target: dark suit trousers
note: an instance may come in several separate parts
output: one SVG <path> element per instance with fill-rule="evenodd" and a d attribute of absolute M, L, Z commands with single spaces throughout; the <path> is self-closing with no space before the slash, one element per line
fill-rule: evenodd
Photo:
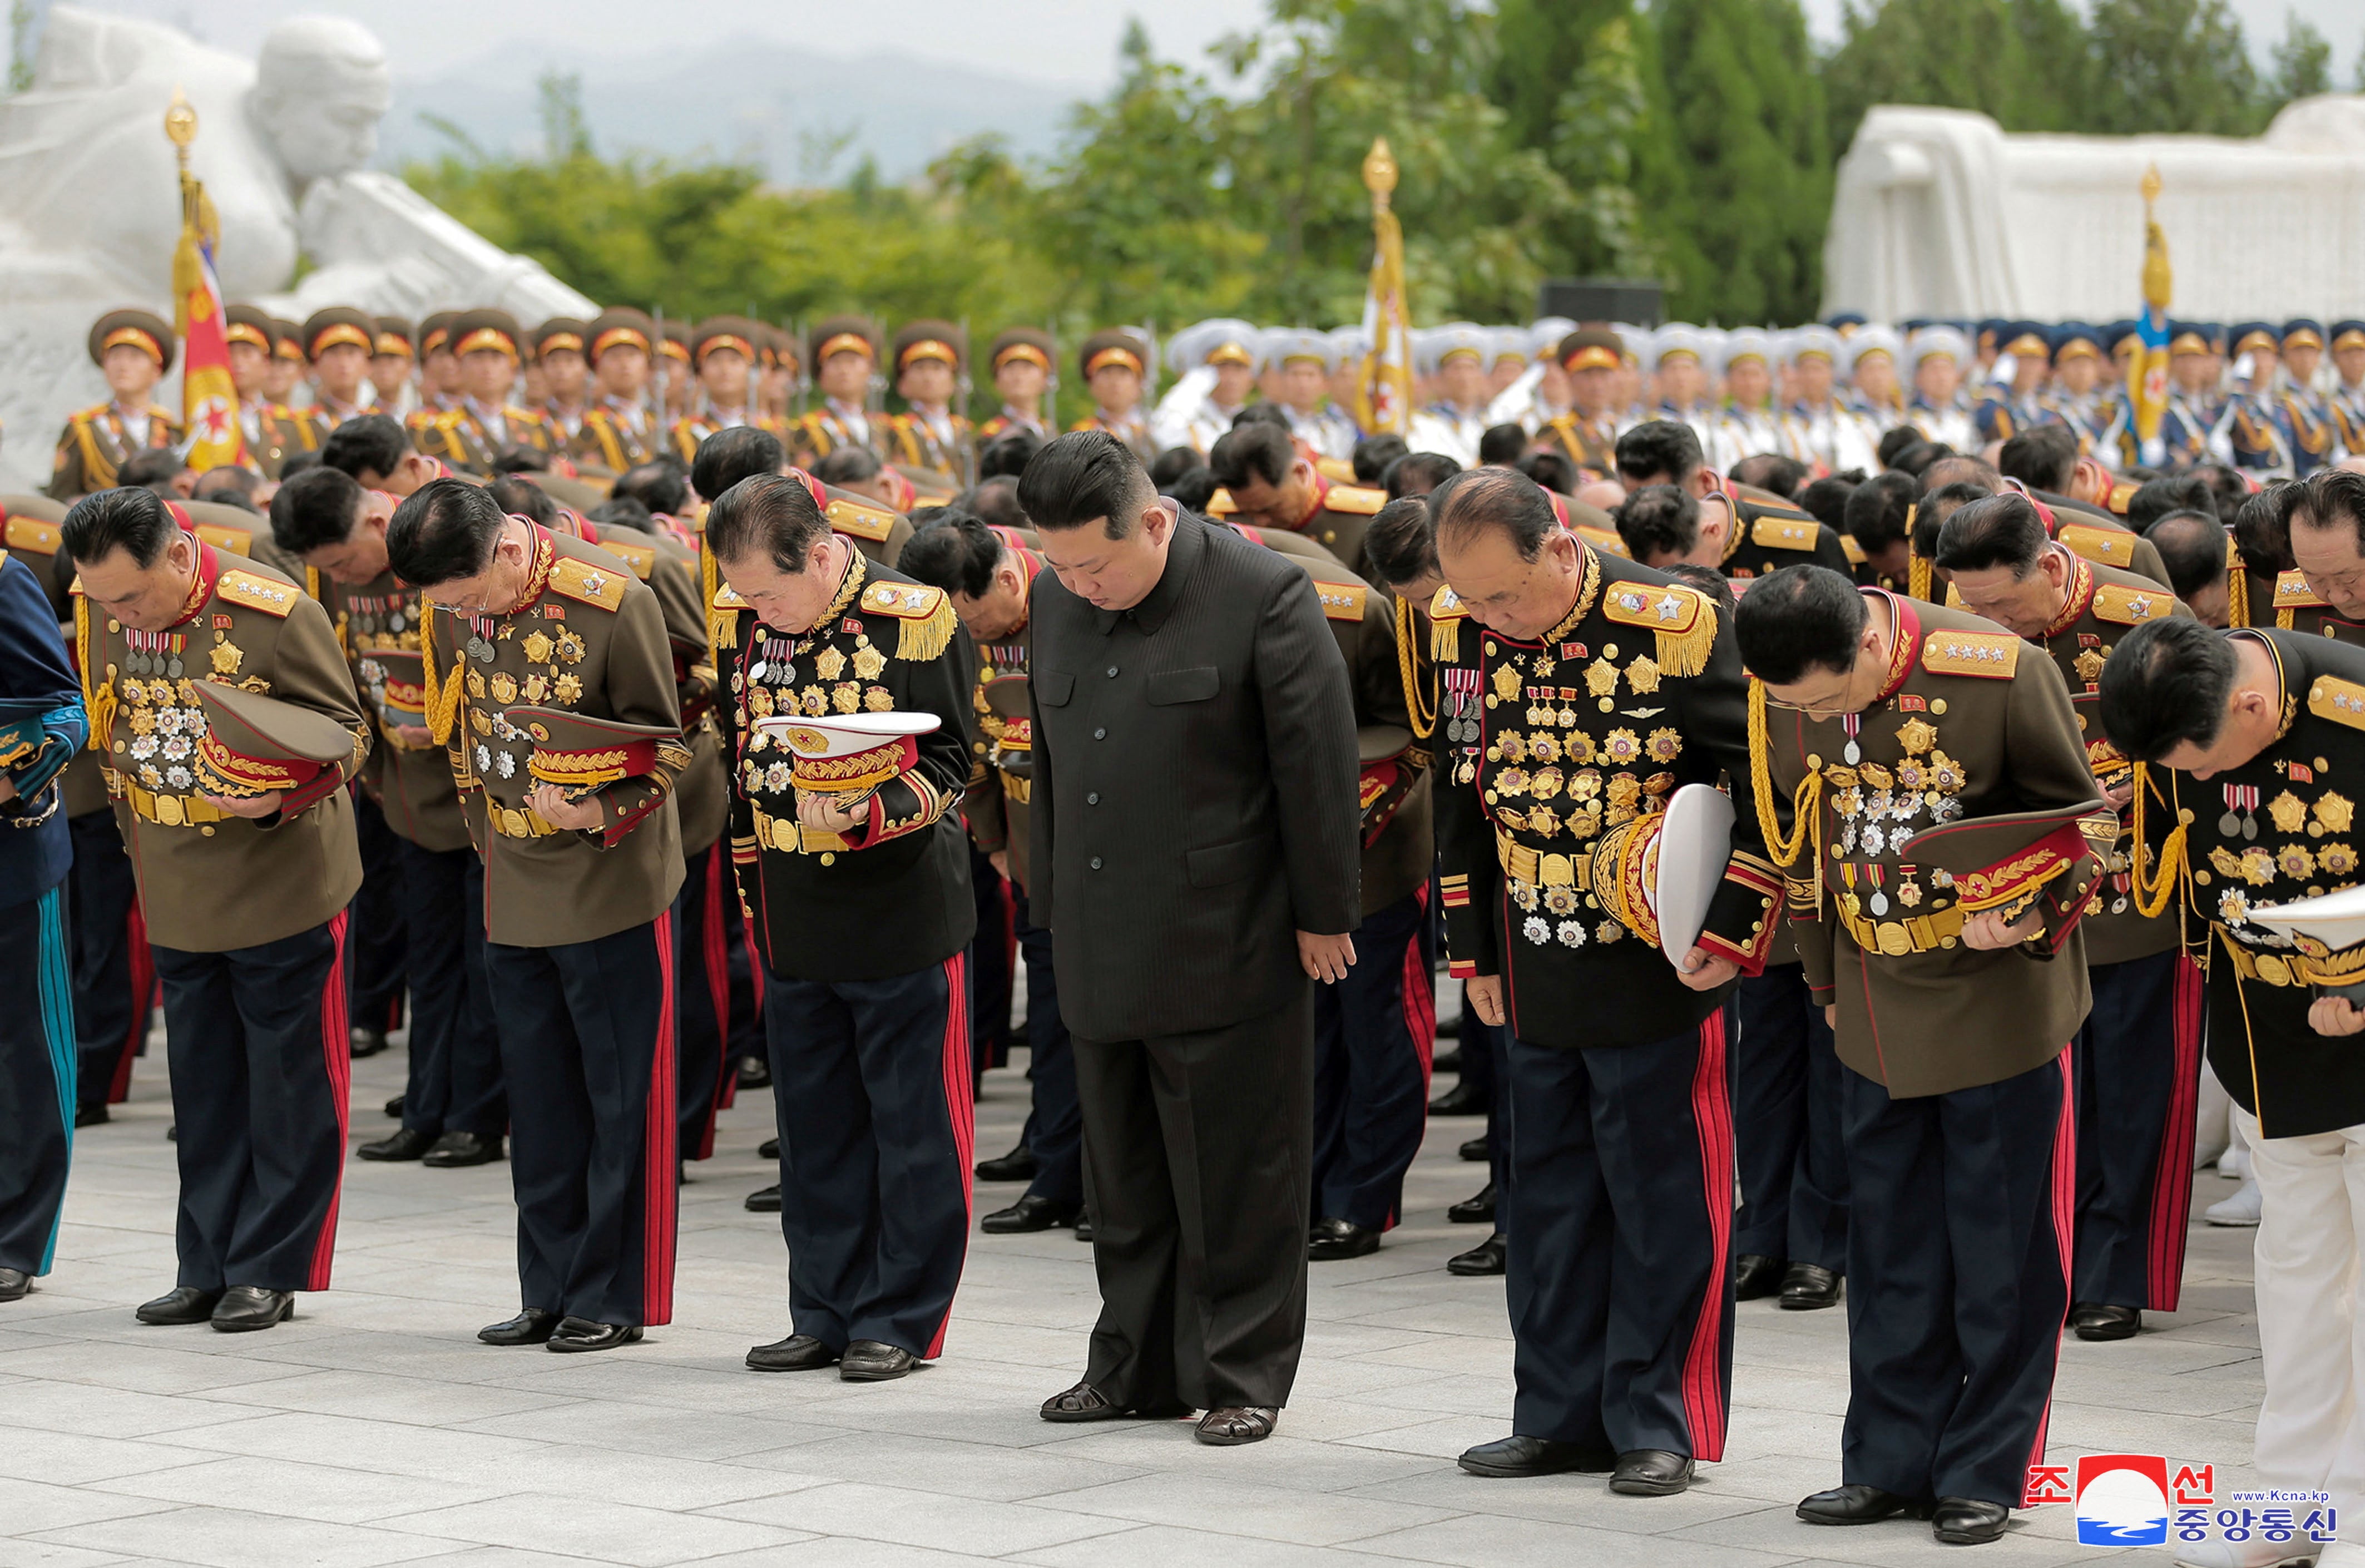
<path fill-rule="evenodd" d="M 970 847 L 971 883 L 978 926 L 968 951 L 972 1075 L 978 1080 L 991 1068 L 1006 1064 L 1013 1041 L 1011 1025 L 1017 941 L 1014 904 L 1019 896 L 1015 885 L 994 869 L 986 856 Z"/>
<path fill-rule="evenodd" d="M 63 887 L 60 886 L 0 910 L 0 1266 L 39 1276 L 50 1272 L 72 1151 L 77 1069 Z"/>
<path fill-rule="evenodd" d="M 472 848 L 436 852 L 398 838 L 399 882 L 410 985 L 409 1069 L 401 1120 L 404 1127 L 433 1137 L 453 1130 L 500 1137 L 508 1122 L 493 1003 L 484 968 L 483 865 Z"/>
<path fill-rule="evenodd" d="M 1507 1296 L 1516 1343 L 1515 1433 L 1618 1450 L 1661 1450 L 1711 1462 L 1722 1457 L 1732 1377 L 1733 1297 L 1729 1260 L 1734 1179 L 1727 1057 L 1732 1009 L 1726 1007 L 1682 1035 L 1639 1045 L 1562 1050 L 1514 1039 L 1508 1051 L 1510 1182 Z"/>
<path fill-rule="evenodd" d="M 1422 1141 L 1435 1026 L 1435 1002 L 1429 955 L 1427 883 L 1411 894 L 1364 918 L 1354 935 L 1358 960 L 1342 980 L 1315 991 L 1316 1065 L 1313 1211 L 1318 1218 L 1342 1219 L 1369 1230 L 1389 1229 L 1398 1221 L 1404 1178 Z"/>
<path fill-rule="evenodd" d="M 706 1159 L 712 1155 L 716 1115 L 735 1082 L 736 1068 L 727 1059 L 735 998 L 731 982 L 726 907 L 734 902 L 727 837 L 688 857 L 686 876 L 672 910 L 677 939 L 676 977 L 678 1058 L 677 1077 L 678 1116 L 677 1148 L 681 1159 Z"/>
<path fill-rule="evenodd" d="M 1497 1192 L 1495 1231 L 1507 1232 L 1508 1214 L 1500 1195 L 1508 1192 L 1513 1180 L 1510 1164 L 1509 1100 L 1510 1083 L 1508 1062 L 1510 1037 L 1508 1025 L 1483 1024 L 1464 1001 L 1460 1037 L 1466 1079 L 1470 1077 L 1468 1063 L 1480 1058 L 1487 1063 L 1482 1077 L 1487 1092 L 1486 1132 L 1488 1151 L 1488 1179 Z"/>
<path fill-rule="evenodd" d="M 1079 1107 L 1072 1042 L 1059 1010 L 1051 932 L 1032 924 L 1028 902 L 1014 883 L 1015 928 L 1027 986 L 1026 1014 L 1032 1102 L 1022 1140 L 1037 1160 L 1037 1172 L 1026 1192 L 1066 1208 L 1081 1204 L 1083 1197 L 1082 1112 Z"/>
<path fill-rule="evenodd" d="M 155 967 L 137 899 L 136 877 L 111 807 L 69 819 L 74 857 L 69 880 L 75 1034 L 78 1045 L 78 1094 L 81 1104 L 95 1106 L 126 1100 L 132 1063 L 148 1034 L 156 988 Z"/>
<path fill-rule="evenodd" d="M 511 1173 L 517 1204 L 521 1305 L 610 1324 L 656 1326 L 671 1321 L 677 1212 L 676 1114 L 672 914 L 593 940 L 542 949 L 486 943 L 486 965 L 497 1008 L 503 1069 L 511 1105 Z"/>
<path fill-rule="evenodd" d="M 1854 1193 L 1849 1240 L 1850 1402 L 1843 1435 L 1843 1479 L 1913 1497 L 1957 1496 L 2020 1506 L 2031 1465 L 2040 1462 L 2065 1312 L 2076 1165 L 2068 1051 L 2055 1060 L 1997 1083 L 1931 1096 L 1892 1100 L 1880 1083 L 1844 1067 L 1844 1120 Z"/>
<path fill-rule="evenodd" d="M 2204 985 L 2197 965 L 2172 950 L 2090 969 L 2094 1007 L 2073 1042 L 2077 1106 L 2078 1203 L 2072 1300 L 2165 1311 L 2178 1307 L 2188 1231 Z"/>
<path fill-rule="evenodd" d="M 1820 1007 L 1813 1005 L 1799 963 L 1769 966 L 1761 976 L 1742 978 L 1737 993 L 1739 1026 L 1734 1075 L 1736 1150 L 1743 1203 L 1734 1223 L 1734 1252 L 1807 1263 L 1844 1273 L 1849 1191 L 1840 1122 L 1840 1070 L 1834 1038 Z"/>
<path fill-rule="evenodd" d="M 379 806 L 364 792 L 355 789 L 353 795 L 356 835 L 364 869 L 364 880 L 350 907 L 349 1016 L 355 1026 L 389 1031 L 400 1026 L 409 972 L 405 893 L 402 888 L 404 842 L 387 824 Z"/>
<path fill-rule="evenodd" d="M 829 982 L 770 978 L 765 1004 L 781 1155 L 781 1226 L 789 1249 L 792 1328 L 839 1350 L 854 1339 L 880 1340 L 926 1360 L 938 1356 L 965 1260 L 970 1224 L 974 1131 L 965 954 L 939 964 L 882 980 Z"/>
<path fill-rule="evenodd" d="M 152 950 L 163 987 L 180 1182 L 177 1230 L 179 1284 L 214 1292 L 237 1284 L 282 1291 L 329 1289 L 349 1110 L 351 1064 L 345 969 L 347 915 L 342 913 L 324 924 L 276 941 L 227 952 L 190 952 L 157 946 Z"/>
<path fill-rule="evenodd" d="M 1085 1378 L 1118 1406 L 1285 1406 L 1302 1351 L 1306 1308 L 1313 1078 L 1312 982 L 1283 1008 L 1216 1029 L 1147 1039 L 1075 1042 L 1088 1201 L 1094 1219 L 1094 1259 L 1104 1305 L 1093 1337 Z"/>

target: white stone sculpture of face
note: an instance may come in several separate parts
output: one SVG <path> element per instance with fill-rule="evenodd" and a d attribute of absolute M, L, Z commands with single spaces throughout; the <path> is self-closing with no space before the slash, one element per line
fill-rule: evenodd
<path fill-rule="evenodd" d="M 391 104 L 388 74 L 382 45 L 364 27 L 342 17 L 293 17 L 275 26 L 265 38 L 259 58 L 251 109 L 255 121 L 297 184 L 338 177 L 364 167 L 376 151 L 376 126 Z"/>

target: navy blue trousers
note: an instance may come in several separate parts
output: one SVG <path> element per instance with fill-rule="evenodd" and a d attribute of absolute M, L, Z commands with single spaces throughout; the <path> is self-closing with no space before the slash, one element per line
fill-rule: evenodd
<path fill-rule="evenodd" d="M 677 1214 L 676 1115 L 672 915 L 589 941 L 539 949 L 487 942 L 486 966 L 495 1000 L 511 1116 L 510 1168 L 517 1205 L 521 1305 L 608 1324 L 651 1327 L 671 1321 Z"/>
<path fill-rule="evenodd" d="M 353 1026 L 387 1031 L 400 1027 L 409 977 L 407 898 L 402 885 L 404 871 L 403 841 L 386 823 L 381 809 L 364 790 L 352 791 L 358 849 L 364 866 L 364 879 L 349 908 L 349 1016 Z"/>
<path fill-rule="evenodd" d="M 1733 1186 L 1732 1105 L 1727 1072 L 1730 1007 L 1684 1034 L 1641 1045 L 1559 1049 L 1514 1039 L 1508 1053 L 1510 1164 L 1507 1298 L 1516 1340 L 1514 1432 L 1608 1450 L 1660 1450 L 1713 1462 L 1723 1455 L 1730 1393 L 1734 1302 L 1730 1261 Z"/>
<path fill-rule="evenodd" d="M 1014 881 L 1014 921 L 1026 982 L 1026 1025 L 1029 1048 L 1030 1111 L 1021 1139 L 1037 1162 L 1027 1193 L 1067 1208 L 1080 1204 L 1084 1197 L 1082 1161 L 1082 1127 L 1072 1043 L 1059 1010 L 1051 932 L 1032 924 L 1027 899 Z"/>
<path fill-rule="evenodd" d="M 968 952 L 969 996 L 973 1089 L 988 1069 L 1006 1064 L 1014 1041 L 1011 1022 L 1014 996 L 1017 887 L 992 868 L 989 857 L 970 846 L 972 891 L 978 924 Z"/>
<path fill-rule="evenodd" d="M 925 1360 L 939 1356 L 969 1239 L 974 1131 L 965 954 L 887 980 L 831 982 L 769 978 L 765 1008 L 781 1149 L 781 1226 L 788 1245 L 792 1328 L 838 1350 L 857 1338 L 891 1344 Z"/>
<path fill-rule="evenodd" d="M 211 1292 L 235 1285 L 282 1291 L 320 1291 L 330 1286 L 348 1118 L 351 1068 L 345 978 L 346 915 L 342 913 L 322 925 L 275 941 L 223 953 L 152 948 L 163 988 L 180 1183 L 177 1226 L 178 1284 Z"/>
<path fill-rule="evenodd" d="M 2203 999 L 2203 980 L 2193 961 L 2171 950 L 2090 970 L 2094 1007 L 2073 1042 L 2077 1105 L 2078 1198 L 2072 1301 L 2172 1311 L 2178 1307 L 2188 1231 Z"/>
<path fill-rule="evenodd" d="M 1511 1037 L 1508 1025 L 1484 1024 L 1467 1005 L 1466 995 L 1459 1031 L 1465 1081 L 1472 1076 L 1471 1063 L 1482 1060 L 1486 1064 L 1482 1074 L 1488 1097 L 1486 1122 L 1489 1180 L 1497 1191 L 1495 1231 L 1506 1232 L 1508 1215 L 1499 1197 L 1511 1186 L 1509 1114 L 1510 1082 L 1508 1058 Z"/>
<path fill-rule="evenodd" d="M 1317 1218 L 1340 1219 L 1373 1231 L 1391 1228 L 1398 1220 L 1404 1178 L 1422 1143 L 1436 1018 L 1426 882 L 1410 895 L 1364 918 L 1354 935 L 1357 960 L 1342 980 L 1315 991 L 1316 1077 L 1314 1109 L 1313 1210 Z"/>
<path fill-rule="evenodd" d="M 155 968 L 138 903 L 136 877 L 111 807 L 69 818 L 74 857 L 69 880 L 74 1025 L 78 1053 L 78 1101 L 86 1107 L 123 1102 L 128 1095 L 132 1059 L 141 1048 L 149 1031 L 156 988 Z"/>
<path fill-rule="evenodd" d="M 735 1098 L 736 1070 L 730 1042 L 738 1010 L 753 1008 L 742 987 L 734 987 L 731 969 L 731 926 L 725 913 L 736 902 L 727 838 L 687 857 L 687 875 L 672 910 L 676 934 L 678 1152 L 683 1160 L 712 1158 L 717 1113 Z"/>
<path fill-rule="evenodd" d="M 473 848 L 435 852 L 398 839 L 397 857 L 410 989 L 408 1078 L 403 1101 L 403 1126 L 431 1136 L 457 1131 L 499 1137 L 506 1131 L 509 1114 L 501 1077 L 499 1035 L 484 961 L 483 865 Z"/>
<path fill-rule="evenodd" d="M 1855 1193 L 1848 1249 L 1851 1399 L 1843 1435 L 1843 1479 L 1912 1497 L 1961 1497 L 2020 1506 L 2030 1466 L 2041 1461 L 2060 1334 L 2065 1320 L 2076 1158 L 2068 1051 L 2052 1061 L 1992 1085 L 1894 1101 L 1877 1081 L 1844 1070 L 1844 1126 Z"/>
<path fill-rule="evenodd" d="M 1736 1151 L 1743 1204 L 1734 1222 L 1734 1252 L 1811 1264 L 1841 1273 L 1845 1271 L 1849 1191 L 1844 1145 L 1840 1131 L 1841 1067 L 1822 1009 L 1812 1003 L 1800 964 L 1788 962 L 1739 981 L 1734 1082 Z"/>
<path fill-rule="evenodd" d="M 0 1266 L 39 1276 L 50 1271 L 72 1151 L 77 1069 L 62 883 L 31 899 L 0 907 Z"/>

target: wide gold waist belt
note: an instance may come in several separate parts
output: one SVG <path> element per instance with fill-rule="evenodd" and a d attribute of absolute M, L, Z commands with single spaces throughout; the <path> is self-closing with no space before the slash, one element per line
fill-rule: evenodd
<path fill-rule="evenodd" d="M 1871 921 L 1843 907 L 1836 912 L 1841 924 L 1862 950 L 1894 957 L 1956 947 L 1967 918 L 1959 904 L 1930 914 L 1898 920 Z"/>
<path fill-rule="evenodd" d="M 848 847 L 842 835 L 835 833 L 807 829 L 795 820 L 773 816 L 759 807 L 751 806 L 757 838 L 760 844 L 787 854 L 833 852 L 845 850 Z"/>
<path fill-rule="evenodd" d="M 560 831 L 531 809 L 513 809 L 488 803 L 488 823 L 494 833 L 501 836 L 524 839 L 551 835 Z"/>
<path fill-rule="evenodd" d="M 2218 928 L 2223 945 L 2237 976 L 2242 979 L 2278 988 L 2308 986 L 2311 982 L 2304 970 L 2303 960 L 2295 955 L 2289 958 L 2270 953 L 2255 953 L 2225 935 L 2225 927 Z"/>
<path fill-rule="evenodd" d="M 1020 804 L 1031 804 L 1031 778 L 1019 776 L 1003 769 L 999 771 L 1003 792 L 1008 801 Z"/>
<path fill-rule="evenodd" d="M 169 826 L 207 824 L 230 820 L 230 815 L 198 795 L 157 794 L 136 785 L 114 769 L 106 771 L 110 794 L 126 801 L 137 816 L 144 820 Z"/>
<path fill-rule="evenodd" d="M 1541 852 L 1518 843 L 1498 829 L 1496 833 L 1498 861 L 1507 877 L 1514 880 L 1543 887 L 1570 887 L 1584 892 L 1590 890 L 1590 857 L 1585 854 L 1569 855 Z"/>

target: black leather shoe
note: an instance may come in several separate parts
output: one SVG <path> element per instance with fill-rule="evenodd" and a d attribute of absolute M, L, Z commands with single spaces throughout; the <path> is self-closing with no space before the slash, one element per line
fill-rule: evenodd
<path fill-rule="evenodd" d="M 603 1350 L 637 1342 L 644 1338 L 642 1327 L 601 1323 L 569 1316 L 555 1327 L 545 1341 L 545 1349 L 553 1352 L 572 1353 Z"/>
<path fill-rule="evenodd" d="M 1609 1484 L 1612 1491 L 1630 1495 L 1658 1496 L 1677 1495 L 1687 1490 L 1694 1478 L 1694 1461 L 1688 1456 L 1664 1450 L 1639 1450 L 1619 1454 Z"/>
<path fill-rule="evenodd" d="M 1455 1224 L 1493 1223 L 1496 1215 L 1496 1196 L 1495 1184 L 1490 1182 L 1474 1196 L 1451 1205 L 1446 1213 L 1449 1221 Z"/>
<path fill-rule="evenodd" d="M 1830 1270 L 1811 1263 L 1792 1262 L 1783 1276 L 1778 1305 L 1784 1310 L 1815 1310 L 1836 1305 L 1841 1299 L 1842 1277 Z"/>
<path fill-rule="evenodd" d="M 1094 1230 L 1093 1219 L 1088 1210 L 1080 1215 L 1074 1225 L 1074 1236 L 1078 1241 L 1089 1243 L 1093 1239 Z"/>
<path fill-rule="evenodd" d="M 0 1303 L 23 1299 L 30 1291 L 30 1276 L 24 1271 L 9 1268 L 0 1268 Z"/>
<path fill-rule="evenodd" d="M 1378 1251 L 1380 1244 L 1380 1232 L 1338 1219 L 1323 1219 L 1316 1222 L 1310 1229 L 1308 1255 L 1311 1261 L 1339 1260 L 1366 1256 Z"/>
<path fill-rule="evenodd" d="M 167 1137 L 168 1141 L 177 1142 L 177 1123 L 168 1126 Z"/>
<path fill-rule="evenodd" d="M 548 1340 L 562 1320 L 562 1316 L 556 1312 L 527 1307 L 510 1319 L 480 1328 L 476 1337 L 487 1344 L 502 1347 L 516 1347 L 541 1344 Z"/>
<path fill-rule="evenodd" d="M 160 1326 L 189 1326 L 209 1322 L 215 1307 L 225 1293 L 203 1291 L 195 1287 L 180 1286 L 162 1296 L 142 1305 L 136 1309 L 135 1316 L 140 1322 Z"/>
<path fill-rule="evenodd" d="M 2079 1338 L 2093 1341 L 2112 1341 L 2133 1338 L 2141 1330 L 2142 1313 L 2136 1308 L 2091 1303 L 2074 1305 L 2068 1320 Z"/>
<path fill-rule="evenodd" d="M 839 1360 L 840 1377 L 845 1382 L 880 1382 L 899 1379 L 912 1372 L 917 1363 L 916 1358 L 903 1349 L 875 1340 L 857 1339 L 848 1344 Z"/>
<path fill-rule="evenodd" d="M 772 1076 L 768 1062 L 761 1058 L 750 1057 L 742 1059 L 737 1069 L 738 1087 L 745 1089 L 757 1089 L 769 1087 L 772 1082 Z"/>
<path fill-rule="evenodd" d="M 1516 1435 L 1466 1450 L 1456 1461 L 1463 1470 L 1474 1475 L 1492 1478 L 1523 1478 L 1566 1473 L 1600 1473 L 1611 1471 L 1619 1462 L 1610 1449 L 1525 1436 Z"/>
<path fill-rule="evenodd" d="M 1031 1181 L 1037 1172 L 1037 1161 L 1030 1149 L 1023 1143 L 1003 1156 L 978 1161 L 973 1169 L 976 1179 L 982 1182 L 1010 1182 Z"/>
<path fill-rule="evenodd" d="M 383 1108 L 384 1114 L 387 1118 L 398 1120 L 403 1115 L 405 1097 L 401 1095 L 396 1095 L 386 1102 Z"/>
<path fill-rule="evenodd" d="M 435 1146 L 436 1140 L 432 1135 L 409 1128 L 399 1128 L 384 1138 L 360 1146 L 355 1152 L 359 1159 L 375 1161 L 408 1161 L 419 1159 Z"/>
<path fill-rule="evenodd" d="M 111 1118 L 107 1105 L 102 1103 L 89 1105 L 76 1105 L 73 1126 L 77 1129 L 91 1126 L 107 1124 Z"/>
<path fill-rule="evenodd" d="M 1450 1258 L 1445 1265 L 1450 1273 L 1464 1277 L 1501 1275 L 1506 1272 L 1507 1245 L 1503 1233 L 1496 1232 L 1476 1247 Z"/>
<path fill-rule="evenodd" d="M 1081 1207 L 1060 1205 L 1048 1199 L 1029 1193 L 1022 1196 L 1012 1206 L 987 1214 L 980 1221 L 983 1233 L 997 1235 L 1031 1233 L 1074 1224 Z"/>
<path fill-rule="evenodd" d="M 1189 1414 L 1191 1407 L 1173 1402 L 1138 1406 L 1123 1406 L 1115 1402 L 1089 1382 L 1082 1382 L 1046 1400 L 1037 1411 L 1040 1417 L 1046 1421 L 1063 1424 L 1125 1419 L 1171 1419 Z"/>
<path fill-rule="evenodd" d="M 790 1372 L 824 1369 L 837 1362 L 840 1355 L 812 1335 L 793 1334 L 779 1341 L 751 1348 L 745 1358 L 747 1368 L 762 1372 Z"/>
<path fill-rule="evenodd" d="M 744 1205 L 748 1211 L 762 1213 L 779 1213 L 781 1208 L 781 1190 L 779 1184 L 775 1183 L 752 1193 L 745 1198 Z"/>
<path fill-rule="evenodd" d="M 350 1057 L 354 1059 L 361 1059 L 382 1053 L 388 1047 L 387 1035 L 384 1030 L 356 1027 L 350 1031 Z"/>
<path fill-rule="evenodd" d="M 2010 1509 L 2002 1504 L 1975 1499 L 1950 1497 L 1939 1499 L 1932 1519 L 1933 1536 L 1939 1542 L 1948 1544 L 1980 1544 L 1994 1541 L 2003 1534 L 2010 1517 Z"/>
<path fill-rule="evenodd" d="M 1463 1058 L 1462 1049 L 1458 1046 L 1451 1050 L 1440 1051 L 1434 1055 L 1430 1066 L 1433 1077 L 1456 1076 L 1462 1074 Z"/>
<path fill-rule="evenodd" d="M 440 1169 L 471 1167 L 497 1161 L 503 1158 L 503 1140 L 500 1136 L 462 1131 L 449 1131 L 443 1135 L 422 1159 L 421 1165 Z"/>
<path fill-rule="evenodd" d="M 293 1317 L 294 1293 L 251 1286 L 231 1286 L 222 1294 L 208 1319 L 215 1329 L 225 1332 L 242 1332 L 264 1329 Z"/>
<path fill-rule="evenodd" d="M 1758 1254 L 1742 1254 L 1735 1259 L 1734 1283 L 1736 1301 L 1748 1301 L 1776 1294 L 1781 1289 L 1785 1267 L 1783 1260 Z"/>
<path fill-rule="evenodd" d="M 1490 1146 L 1488 1135 L 1483 1135 L 1464 1141 L 1458 1147 L 1457 1153 L 1460 1159 L 1466 1162 L 1485 1162 L 1490 1159 Z"/>
<path fill-rule="evenodd" d="M 1239 1446 L 1261 1441 L 1272 1435 L 1277 1422 L 1278 1407 L 1227 1406 L 1209 1409 L 1198 1419 L 1194 1435 L 1199 1442 L 1211 1446 Z"/>
<path fill-rule="evenodd" d="M 1819 1525 L 1847 1526 L 1872 1524 L 1903 1514 L 1916 1518 L 1929 1518 L 1933 1506 L 1928 1499 L 1915 1499 L 1862 1484 L 1852 1484 L 1810 1495 L 1796 1506 L 1797 1517 L 1807 1522 Z"/>
<path fill-rule="evenodd" d="M 1465 1081 L 1458 1083 L 1455 1087 L 1429 1102 L 1427 1114 L 1433 1116 L 1484 1114 L 1488 1108 L 1488 1096 Z"/>
<path fill-rule="evenodd" d="M 781 1146 L 780 1139 L 776 1137 L 766 1140 L 760 1144 L 757 1152 L 759 1159 L 776 1161 L 779 1159 Z"/>

